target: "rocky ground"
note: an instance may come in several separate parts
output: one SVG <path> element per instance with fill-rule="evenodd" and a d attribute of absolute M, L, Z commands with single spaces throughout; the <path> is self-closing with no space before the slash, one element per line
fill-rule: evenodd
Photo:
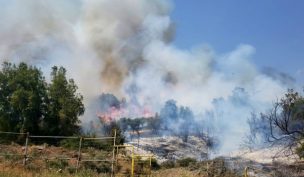
<path fill-rule="evenodd" d="M 224 156 L 218 157 L 214 156 L 214 158 L 218 158 L 223 159 L 226 167 L 233 171 L 235 171 L 240 175 L 247 171 L 250 176 L 263 177 L 274 176 L 283 177 L 287 176 L 293 177 L 304 176 L 304 162 L 297 157 L 296 155 L 281 153 L 282 148 L 278 146 L 276 147 L 270 147 L 248 151 L 248 149 L 240 149 Z M 135 139 L 127 143 L 135 146 L 136 153 L 143 154 L 154 154 L 157 160 L 161 163 L 170 160 L 174 160 L 186 158 L 192 158 L 198 161 L 204 161 L 208 159 L 208 150 L 206 146 L 206 142 L 201 138 L 190 136 L 187 142 L 183 142 L 181 138 L 174 136 L 165 136 L 161 137 L 148 137 L 140 138 L 139 142 Z"/>

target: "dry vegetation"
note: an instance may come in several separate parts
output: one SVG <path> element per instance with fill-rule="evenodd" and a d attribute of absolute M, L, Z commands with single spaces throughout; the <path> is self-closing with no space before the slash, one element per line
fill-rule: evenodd
<path fill-rule="evenodd" d="M 110 176 L 111 167 L 109 163 L 101 162 L 82 162 L 77 173 L 75 173 L 75 169 L 76 159 L 66 160 L 59 160 L 55 158 L 51 160 L 42 160 L 46 155 L 49 157 L 55 156 L 60 157 L 77 157 L 77 150 L 70 149 L 59 147 L 43 145 L 39 146 L 33 145 L 29 147 L 29 155 L 31 156 L 27 161 L 26 167 L 22 166 L 24 149 L 22 146 L 15 144 L 9 145 L 0 145 L 0 151 L 2 155 L 0 158 L 0 177 L 73 177 L 71 176 L 81 177 Z M 248 166 L 257 166 L 257 162 L 245 161 L 244 159 L 241 164 L 239 159 L 230 158 L 231 162 L 227 162 L 227 160 L 223 158 L 218 158 L 213 160 L 198 162 L 195 160 L 190 158 L 186 158 L 175 161 L 165 161 L 159 166 L 154 159 L 152 162 L 152 167 L 151 176 L 156 177 L 238 177 L 243 176 L 245 167 Z M 258 170 L 249 167 L 248 173 L 250 177 L 259 176 L 272 177 L 295 177 L 304 176 L 304 163 L 300 163 L 288 164 L 290 165 L 276 163 L 272 164 L 263 164 L 259 163 L 260 167 Z M 131 159 L 126 155 L 126 151 L 121 150 L 121 152 L 117 157 L 118 160 L 115 167 L 116 176 L 130 176 L 131 164 Z M 100 150 L 95 150 L 92 148 L 88 148 L 83 151 L 83 157 L 110 158 L 111 151 Z M 135 173 L 149 174 L 148 164 L 146 159 L 136 159 L 135 168 Z M 134 175 L 137 176 L 146 176 L 144 175 Z M 12 156 L 20 154 L 20 156 Z"/>
<path fill-rule="evenodd" d="M 22 146 L 15 144 L 10 145 L 0 145 L 0 150 L 2 154 L 0 161 L 0 177 L 53 177 L 57 176 L 70 177 L 75 176 L 79 177 L 86 176 L 84 177 L 92 176 L 90 177 L 99 176 L 110 176 L 110 163 L 106 164 L 103 162 L 82 162 L 78 173 L 75 173 L 75 158 L 70 160 L 61 160 L 54 158 L 51 160 L 45 160 L 44 157 L 76 157 L 77 151 L 60 147 L 43 145 L 39 146 L 33 145 L 29 147 L 29 157 L 27 161 L 27 166 L 22 166 L 24 149 Z M 171 166 L 165 163 L 160 166 L 153 159 L 152 166 L 153 168 L 151 172 L 151 176 L 160 177 L 164 176 L 168 177 L 172 176 L 196 177 L 212 176 L 225 177 L 234 177 L 238 176 L 225 168 L 223 161 L 209 161 L 207 166 L 206 162 L 197 162 L 193 159 L 187 158 L 189 159 L 183 159 L 173 163 Z M 115 168 L 116 176 L 130 176 L 130 168 L 131 161 L 125 154 L 125 152 L 121 151 L 122 153 L 118 155 L 118 162 Z M 135 173 L 149 174 L 148 161 L 144 159 L 136 159 L 135 164 Z M 108 158 L 110 157 L 106 151 L 90 149 L 85 149 L 83 155 L 85 157 Z"/>

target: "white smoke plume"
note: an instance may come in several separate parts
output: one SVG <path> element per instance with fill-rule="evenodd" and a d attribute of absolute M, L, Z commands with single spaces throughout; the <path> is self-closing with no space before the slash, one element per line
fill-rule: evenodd
<path fill-rule="evenodd" d="M 81 121 L 85 122 L 96 118 L 93 102 L 102 92 L 109 92 L 140 106 L 147 106 L 155 112 L 159 112 L 165 101 L 169 99 L 174 99 L 181 105 L 190 107 L 196 115 L 196 120 L 204 122 L 207 118 L 207 112 L 213 112 L 212 119 L 216 119 L 223 135 L 223 152 L 233 150 L 241 141 L 243 135 L 247 130 L 246 121 L 252 111 L 264 111 L 272 105 L 272 101 L 281 95 L 286 89 L 282 83 L 257 69 L 251 60 L 256 50 L 251 45 L 240 44 L 234 51 L 224 54 L 218 54 L 208 46 L 201 46 L 188 50 L 180 50 L 171 43 L 174 35 L 174 23 L 169 16 L 173 6 L 172 1 L 166 0 L 38 0 L 0 0 L 0 61 L 18 62 L 22 61 L 39 66 L 45 72 L 49 71 L 52 65 L 61 65 L 67 68 L 69 76 L 74 78 L 81 92 L 84 96 L 87 110 Z M 235 88 L 241 88 L 246 94 L 244 105 L 234 104 Z M 221 99 L 220 104 L 216 105 L 214 100 Z"/>

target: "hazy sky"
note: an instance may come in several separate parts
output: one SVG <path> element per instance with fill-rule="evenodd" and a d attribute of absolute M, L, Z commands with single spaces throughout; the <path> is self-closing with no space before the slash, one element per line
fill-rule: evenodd
<path fill-rule="evenodd" d="M 304 5 L 304 0 L 221 0 L 174 0 L 174 6 L 172 17 L 177 26 L 176 31 L 175 45 L 181 48 L 188 48 L 206 43 L 218 52 L 224 53 L 230 51 L 240 44 L 250 44 L 256 49 L 256 53 L 253 58 L 253 62 L 257 64 L 259 68 L 272 67 L 283 72 L 285 72 L 296 78 L 299 84 L 304 85 Z"/>

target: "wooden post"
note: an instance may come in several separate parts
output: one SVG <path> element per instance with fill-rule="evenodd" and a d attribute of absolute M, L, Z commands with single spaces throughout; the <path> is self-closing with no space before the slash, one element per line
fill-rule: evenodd
<path fill-rule="evenodd" d="M 113 150 L 112 154 L 113 152 L 112 163 L 112 170 L 111 177 L 115 176 L 114 175 L 114 168 L 115 154 L 116 139 L 116 129 L 114 129 L 114 136 L 113 140 L 114 139 L 113 146 Z"/>
<path fill-rule="evenodd" d="M 118 157 L 119 151 L 119 147 L 117 145 L 116 150 L 116 157 L 115 155 L 116 159 L 116 166 L 118 163 Z"/>
<path fill-rule="evenodd" d="M 207 160 L 207 170 L 206 168 L 207 172 L 207 177 L 209 177 L 209 164 Z"/>
<path fill-rule="evenodd" d="M 25 148 L 24 157 L 23 164 L 25 167 L 27 159 L 28 147 L 29 133 L 28 131 L 26 135 Z"/>
<path fill-rule="evenodd" d="M 79 144 L 78 155 L 76 168 L 76 172 L 77 174 L 78 170 L 81 158 L 81 154 L 82 142 L 83 138 L 81 136 L 80 139 Z"/>

